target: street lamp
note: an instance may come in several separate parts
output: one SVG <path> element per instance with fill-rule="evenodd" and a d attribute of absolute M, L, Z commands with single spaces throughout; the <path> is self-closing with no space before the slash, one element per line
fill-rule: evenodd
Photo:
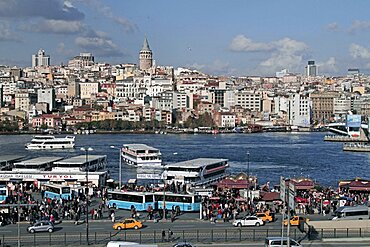
<path fill-rule="evenodd" d="M 112 146 L 109 147 L 113 149 L 118 149 L 119 151 L 119 190 L 121 190 L 122 176 L 122 158 L 121 154 L 122 150 L 121 148 L 116 148 L 116 147 L 112 145 Z"/>
<path fill-rule="evenodd" d="M 249 176 L 250 178 L 250 154 L 251 153 L 247 152 L 247 181 L 248 185 L 247 190 L 247 197 L 248 203 L 249 205 L 250 195 L 250 184 L 249 180 L 250 182 Z"/>
<path fill-rule="evenodd" d="M 86 210 L 85 214 L 86 222 L 85 220 L 86 226 L 86 241 L 88 246 L 89 244 L 89 231 L 88 214 L 88 194 L 89 190 L 88 183 L 89 183 L 88 176 L 89 167 L 88 154 L 89 151 L 93 151 L 94 150 L 90 147 L 84 147 L 80 148 L 80 150 L 85 152 L 86 156 L 84 157 L 86 157 L 85 162 L 86 160 L 86 165 L 85 169 L 86 175 L 86 186 L 85 190 L 86 204 Z"/>

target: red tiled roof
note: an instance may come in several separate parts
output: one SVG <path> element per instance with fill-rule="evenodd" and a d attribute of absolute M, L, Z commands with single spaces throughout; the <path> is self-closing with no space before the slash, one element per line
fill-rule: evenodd
<path fill-rule="evenodd" d="M 232 188 L 239 189 L 243 189 L 248 187 L 248 181 L 246 180 L 238 180 L 224 179 L 217 183 L 217 187 L 226 188 Z"/>
<path fill-rule="evenodd" d="M 278 192 L 267 192 L 263 195 L 262 200 L 265 201 L 273 201 L 280 200 L 280 193 Z"/>

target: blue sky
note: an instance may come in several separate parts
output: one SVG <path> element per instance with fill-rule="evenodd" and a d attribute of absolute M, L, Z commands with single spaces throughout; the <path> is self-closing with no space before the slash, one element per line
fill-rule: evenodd
<path fill-rule="evenodd" d="M 295 73 L 303 73 L 307 60 L 315 60 L 319 67 L 319 73 L 326 75 L 345 75 L 348 68 L 370 69 L 370 1 L 364 0 L 349 1 L 341 0 L 313 0 L 309 1 L 293 0 L 186 0 L 33 0 L 0 0 L 0 64 L 30 66 L 32 54 L 42 48 L 50 55 L 53 66 L 64 63 L 81 52 L 92 52 L 98 62 L 119 63 L 137 63 L 139 51 L 146 36 L 153 51 L 156 64 L 188 67 L 201 70 L 214 75 L 260 75 L 273 76 L 276 71 L 286 68 Z"/>

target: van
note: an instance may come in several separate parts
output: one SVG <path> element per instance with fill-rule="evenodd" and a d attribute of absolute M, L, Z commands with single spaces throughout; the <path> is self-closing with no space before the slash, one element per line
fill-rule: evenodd
<path fill-rule="evenodd" d="M 334 213 L 334 218 L 331 220 L 358 220 L 369 219 L 369 207 L 368 207 L 364 205 L 359 205 L 357 206 L 347 206 L 339 207 Z"/>
<path fill-rule="evenodd" d="M 107 247 L 122 247 L 126 246 L 135 247 L 158 247 L 158 245 L 142 244 L 141 244 L 134 242 L 118 241 L 110 241 L 109 243 L 108 241 Z"/>
<path fill-rule="evenodd" d="M 288 238 L 284 237 L 269 237 L 265 239 L 265 247 L 288 247 Z M 302 245 L 295 240 L 290 238 L 289 237 L 290 242 L 290 246 L 300 247 L 304 247 Z"/>

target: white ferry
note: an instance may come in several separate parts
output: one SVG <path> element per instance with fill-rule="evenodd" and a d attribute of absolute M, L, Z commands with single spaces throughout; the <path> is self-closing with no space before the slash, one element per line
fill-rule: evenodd
<path fill-rule="evenodd" d="M 59 172 L 84 172 L 87 170 L 90 172 L 105 170 L 106 169 L 107 161 L 106 155 L 90 155 L 86 156 L 84 155 L 80 155 L 78 156 L 77 156 L 61 160 L 53 163 L 53 166 L 52 171 Z"/>
<path fill-rule="evenodd" d="M 26 149 L 31 150 L 35 150 L 54 149 L 70 149 L 75 147 L 75 137 L 73 136 L 58 137 L 52 136 L 35 136 L 30 143 L 25 144 Z"/>
<path fill-rule="evenodd" d="M 15 158 L 0 156 L 0 159 L 4 162 L 11 163 L 12 170 L 1 171 L 0 178 L 0 184 L 7 184 L 10 182 L 22 184 L 35 185 L 39 188 L 42 184 L 49 183 L 65 183 L 69 185 L 74 184 L 86 185 L 87 178 L 86 175 L 88 170 L 88 180 L 89 184 L 97 186 L 104 186 L 110 174 L 105 170 L 106 164 L 106 156 L 104 155 L 83 155 L 77 156 L 65 159 L 62 157 L 40 157 L 27 160 L 13 162 Z"/>
<path fill-rule="evenodd" d="M 227 176 L 226 170 L 229 166 L 226 159 L 199 158 L 196 159 L 165 165 L 165 170 L 163 173 L 163 177 L 165 177 L 167 181 L 173 181 L 183 183 L 191 183 L 195 185 L 203 185 L 210 184 L 222 179 Z"/>
<path fill-rule="evenodd" d="M 162 159 L 160 151 L 157 149 L 144 144 L 124 144 L 121 153 L 122 151 L 122 159 L 125 164 L 138 167 L 162 167 Z"/>

